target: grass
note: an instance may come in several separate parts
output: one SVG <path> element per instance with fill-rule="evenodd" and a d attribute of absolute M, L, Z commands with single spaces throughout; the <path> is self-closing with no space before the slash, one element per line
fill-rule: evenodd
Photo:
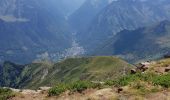
<path fill-rule="evenodd" d="M 90 82 L 86 81 L 77 81 L 79 82 L 75 82 L 70 85 L 70 91 L 82 93 L 81 92 L 89 88 L 93 88 L 94 86 L 94 84 Z"/>
<path fill-rule="evenodd" d="M 109 80 L 105 82 L 105 85 L 112 86 L 120 87 L 129 86 L 129 87 L 134 89 L 137 90 L 136 93 L 144 95 L 148 93 L 157 92 L 163 89 L 164 88 L 168 89 L 169 87 L 170 89 L 170 73 L 166 74 L 160 75 L 153 73 L 136 73 L 138 74 L 124 76 L 120 78 L 119 78 L 116 80 Z"/>
<path fill-rule="evenodd" d="M 134 75 L 129 74 L 125 76 L 123 76 L 114 80 L 108 80 L 104 82 L 106 84 L 100 84 L 94 83 L 87 81 L 79 81 L 68 84 L 59 84 L 55 87 L 54 87 L 49 90 L 49 96 L 59 95 L 63 93 L 64 92 L 68 91 L 73 92 L 77 92 L 81 93 L 83 91 L 87 89 L 100 89 L 104 87 L 113 87 L 111 86 L 118 87 L 123 87 L 127 86 L 130 87 L 129 92 L 132 92 L 132 94 L 143 95 L 144 95 L 148 93 L 156 92 L 160 90 L 159 86 L 160 86 L 164 88 L 169 88 L 170 86 L 170 74 L 162 75 L 160 75 L 152 73 L 139 73 L 135 74 L 132 74 Z M 136 92 L 133 92 L 134 91 Z"/>
<path fill-rule="evenodd" d="M 93 83 L 89 81 L 76 81 L 78 82 L 74 82 L 69 84 L 65 84 L 61 83 L 63 84 L 58 84 L 58 85 L 50 89 L 48 93 L 50 97 L 51 96 L 56 96 L 62 94 L 64 92 L 68 91 L 73 92 L 77 92 L 82 93 L 84 90 L 92 88 L 93 89 L 101 88 L 102 86 L 102 85 L 97 83 Z"/>
<path fill-rule="evenodd" d="M 153 73 L 139 73 L 135 74 L 131 75 L 133 74 L 129 74 L 125 76 L 119 78 L 115 80 L 109 80 L 104 83 L 107 85 L 112 86 L 112 85 L 120 87 L 120 86 L 124 86 L 128 85 L 132 82 L 137 81 L 144 81 L 149 82 L 154 79 L 157 75 Z"/>
<path fill-rule="evenodd" d="M 10 71 L 6 71 L 7 75 L 3 76 L 2 79 L 7 79 L 4 84 L 8 87 L 23 88 L 28 88 L 35 89 L 39 87 L 40 86 L 53 86 L 57 83 L 66 82 L 75 82 L 81 80 L 96 81 L 103 81 L 106 79 L 113 79 L 119 77 L 123 75 L 123 71 L 126 70 L 127 73 L 133 66 L 126 62 L 116 57 L 110 56 L 99 56 L 95 57 L 89 57 L 73 58 L 69 58 L 60 62 L 53 64 L 45 62 L 34 63 L 26 65 L 23 65 L 23 69 L 19 71 L 17 75 L 14 75 L 12 73 L 16 72 L 10 69 Z M 42 79 L 42 77 L 45 73 L 47 71 L 47 75 Z M 12 78 L 15 77 L 16 76 L 16 78 Z"/>
<path fill-rule="evenodd" d="M 49 85 L 47 84 L 54 85 L 57 83 L 55 82 L 75 82 L 81 80 L 96 81 L 103 81 L 106 79 L 113 79 L 122 76 L 124 68 L 125 69 L 127 73 L 133 66 L 124 61 L 120 59 L 115 57 L 105 56 L 99 56 L 97 57 L 90 57 L 74 58 L 70 58 L 55 64 L 54 65 L 49 71 L 49 73 L 47 77 L 43 80 L 41 84 L 44 85 Z"/>
<path fill-rule="evenodd" d="M 124 76 L 115 80 L 109 80 L 105 82 L 105 85 L 112 86 L 121 87 L 128 86 L 138 91 L 139 94 L 146 94 L 150 92 L 156 92 L 160 90 L 159 86 L 160 87 L 165 88 L 170 88 L 170 74 L 168 73 L 169 74 L 160 75 L 153 73 L 137 73 L 137 74 Z"/>
<path fill-rule="evenodd" d="M 157 77 L 153 79 L 153 83 L 156 85 L 159 85 L 165 88 L 170 88 L 170 73 L 164 75 L 158 76 Z"/>
<path fill-rule="evenodd" d="M 170 58 L 166 58 L 168 59 L 163 59 L 158 61 L 154 64 L 151 65 L 151 67 L 168 67 L 170 64 Z"/>
<path fill-rule="evenodd" d="M 59 95 L 67 90 L 68 90 L 69 86 L 65 84 L 58 84 L 57 86 L 50 89 L 48 93 L 49 95 L 50 96 Z"/>
<path fill-rule="evenodd" d="M 80 93 L 85 90 L 90 88 L 95 89 L 99 89 L 103 87 L 113 86 L 117 87 L 121 87 L 128 86 L 132 88 L 137 90 L 139 94 L 144 94 L 149 92 L 156 91 L 155 87 L 158 85 L 164 86 L 164 84 L 169 84 L 165 81 L 166 82 L 162 81 L 159 82 L 160 79 L 165 80 L 170 77 L 170 74 L 168 74 L 168 77 L 160 76 L 156 74 L 152 73 L 138 73 L 133 75 L 129 74 L 125 76 L 123 76 L 114 80 L 108 80 L 104 82 L 106 84 L 100 84 L 94 83 L 87 81 L 79 81 L 68 84 L 59 84 L 55 87 L 49 90 L 49 95 L 51 96 L 55 95 L 59 95 L 68 90 L 72 92 L 78 92 Z"/>
<path fill-rule="evenodd" d="M 0 88 L 0 100 L 6 100 L 14 96 L 16 95 L 12 92 L 13 91 L 7 88 Z"/>

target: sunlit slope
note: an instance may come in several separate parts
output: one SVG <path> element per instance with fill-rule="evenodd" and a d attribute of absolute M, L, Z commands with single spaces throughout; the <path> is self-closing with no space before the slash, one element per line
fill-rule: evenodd
<path fill-rule="evenodd" d="M 114 57 L 111 57 L 104 56 L 100 57 L 92 57 L 74 58 L 70 58 L 55 64 L 49 63 L 35 63 L 28 65 L 25 66 L 20 75 L 18 78 L 19 78 L 18 83 L 20 84 L 16 84 L 14 85 L 16 86 L 10 85 L 14 87 L 27 88 L 34 88 L 42 86 L 52 86 L 58 83 L 63 82 L 71 82 L 79 80 L 80 80 L 101 81 L 109 79 L 113 79 L 127 73 L 128 71 L 129 70 L 133 68 L 133 66 L 122 60 L 118 58 Z M 10 77 L 10 71 L 6 72 Z"/>

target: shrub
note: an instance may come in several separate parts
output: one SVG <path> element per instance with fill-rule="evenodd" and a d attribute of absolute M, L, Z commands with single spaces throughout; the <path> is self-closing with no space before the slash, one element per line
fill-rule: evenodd
<path fill-rule="evenodd" d="M 170 87 L 170 74 L 166 74 L 166 75 L 157 76 L 157 77 L 153 79 L 153 83 L 156 85 L 159 85 L 163 87 L 168 88 Z"/>
<path fill-rule="evenodd" d="M 149 82 L 153 80 L 157 75 L 152 73 L 138 73 L 131 75 L 131 74 L 124 76 L 114 80 L 109 80 L 105 82 L 105 85 L 114 86 L 112 85 L 116 86 L 120 87 L 118 86 L 124 86 L 128 85 L 132 82 L 142 80 L 140 81 L 145 81 Z"/>
<path fill-rule="evenodd" d="M 115 85 L 115 81 L 111 80 L 107 80 L 104 85 L 112 86 Z"/>
<path fill-rule="evenodd" d="M 113 82 L 115 86 L 125 86 L 132 82 L 140 79 L 139 76 L 141 74 L 130 75 L 130 74 L 126 76 L 124 76 L 114 81 Z"/>
<path fill-rule="evenodd" d="M 157 74 L 153 73 L 144 73 L 139 75 L 140 80 L 141 80 L 149 82 L 151 81 L 158 76 Z"/>
<path fill-rule="evenodd" d="M 146 82 L 138 81 L 136 83 L 135 81 L 132 85 L 131 83 L 131 87 L 134 87 L 132 88 L 137 89 L 140 94 L 144 95 L 148 93 L 149 92 L 149 88 L 146 87 L 148 86 L 144 83 Z"/>
<path fill-rule="evenodd" d="M 92 87 L 94 89 L 102 89 L 104 85 L 105 84 L 97 83 L 91 83 L 93 84 Z"/>
<path fill-rule="evenodd" d="M 89 88 L 95 88 L 95 87 L 94 83 L 86 81 L 79 81 L 72 83 L 70 86 L 70 90 L 76 92 L 80 92 L 80 93 L 85 90 Z"/>
<path fill-rule="evenodd" d="M 5 88 L 0 88 L 0 100 L 5 100 L 9 99 L 9 98 L 14 96 L 14 94 L 11 89 Z"/>
<path fill-rule="evenodd" d="M 57 86 L 50 89 L 48 93 L 49 95 L 50 96 L 59 95 L 64 92 L 68 89 L 68 86 L 65 84 L 58 84 Z"/>
<path fill-rule="evenodd" d="M 107 80 L 105 83 L 105 85 L 111 86 L 115 85 L 114 86 L 120 87 L 118 86 L 123 86 L 128 85 L 131 81 L 132 83 L 133 79 L 132 75 L 126 75 L 128 76 L 124 76 L 120 78 L 113 80 Z"/>
<path fill-rule="evenodd" d="M 64 92 L 68 90 L 72 91 L 73 92 L 80 92 L 80 93 L 85 90 L 91 88 L 100 88 L 103 86 L 101 84 L 89 82 L 90 81 L 76 81 L 78 82 L 74 82 L 69 84 L 59 84 L 56 86 L 52 88 L 48 91 L 49 96 L 52 96 L 59 95 Z"/>
<path fill-rule="evenodd" d="M 139 81 L 138 81 L 133 84 L 133 88 L 137 89 L 141 89 L 145 87 L 145 85 Z"/>

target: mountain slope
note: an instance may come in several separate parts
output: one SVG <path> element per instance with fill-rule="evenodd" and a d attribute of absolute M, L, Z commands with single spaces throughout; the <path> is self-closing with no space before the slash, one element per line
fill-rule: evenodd
<path fill-rule="evenodd" d="M 136 29 L 137 28 L 146 26 L 162 21 L 166 19 L 170 19 L 170 15 L 169 10 L 170 1 L 168 0 L 155 0 L 154 2 L 151 0 L 118 0 L 114 1 L 98 14 L 98 16 L 94 18 L 93 22 L 91 24 L 89 29 L 83 33 L 81 43 L 88 49 L 86 50 L 90 50 L 93 49 L 107 40 L 112 37 L 119 32 L 125 29 L 132 30 Z M 90 41 L 91 42 L 90 44 L 86 41 Z"/>
<path fill-rule="evenodd" d="M 98 53 L 99 54 L 103 55 L 108 54 L 106 55 L 114 54 L 119 55 L 126 58 L 127 60 L 132 61 L 136 61 L 138 60 L 148 58 L 146 59 L 154 58 L 158 58 L 170 51 L 170 40 L 169 42 L 170 36 L 170 22 L 166 20 L 159 23 L 153 25 L 149 27 L 140 28 L 135 30 L 125 30 L 120 32 L 114 37 L 103 44 L 100 48 L 96 49 Z"/>
<path fill-rule="evenodd" d="M 18 78 L 10 78 L 12 74 L 16 72 L 10 68 L 12 70 L 6 70 L 4 69 L 9 69 L 9 67 L 4 65 L 2 69 L 7 71 L 2 73 L 5 74 L 2 78 L 4 78 L 9 81 L 2 80 L 4 79 L 0 80 L 1 86 L 15 87 L 20 88 L 36 88 L 42 86 L 52 86 L 60 82 L 71 82 L 81 80 L 101 81 L 104 80 L 109 79 L 113 79 L 117 77 L 119 77 L 128 72 L 133 66 L 122 60 L 118 58 L 114 57 L 86 57 L 82 58 L 70 58 L 55 64 L 45 62 L 41 63 L 34 63 L 27 65 L 24 66 L 22 70 L 17 70 L 20 71 L 20 75 L 14 75 Z M 18 66 L 12 66 L 15 68 L 21 68 Z M 7 83 L 11 81 L 11 84 Z"/>
<path fill-rule="evenodd" d="M 109 80 L 101 82 L 80 81 L 63 83 L 57 84 L 53 87 L 52 88 L 46 87 L 41 87 L 41 88 L 37 90 L 25 89 L 17 89 L 9 88 L 11 89 L 4 88 L 0 88 L 0 99 L 3 98 L 9 98 L 12 100 L 41 100 L 45 99 L 52 100 L 63 100 L 67 99 L 76 100 L 74 99 L 83 100 L 91 99 L 94 100 L 104 100 L 102 99 L 111 100 L 116 100 L 120 99 L 133 100 L 139 99 L 144 100 L 162 100 L 162 98 L 166 99 L 170 98 L 170 75 L 169 71 L 170 67 L 168 67 L 170 64 L 170 58 L 165 58 L 167 59 L 162 59 L 154 61 L 147 62 L 143 62 L 143 67 L 139 66 L 133 69 L 133 73 L 126 74 L 119 78 L 113 80 Z"/>
<path fill-rule="evenodd" d="M 35 59 L 37 55 L 48 51 L 49 53 L 54 52 L 59 52 L 69 47 L 70 47 L 70 40 L 71 42 L 68 26 L 63 14 L 61 10 L 56 5 L 57 1 L 51 0 L 45 1 L 47 0 L 28 0 L 30 1 L 24 0 L 3 0 L 1 1 L 0 2 L 0 27 L 1 25 L 0 32 L 0 41 L 1 49 L 0 47 L 1 56 L 0 58 L 3 60 L 8 60 L 23 63 L 27 63 Z"/>
<path fill-rule="evenodd" d="M 72 14 L 69 18 L 69 20 L 70 24 L 74 31 L 78 32 L 78 35 L 82 33 L 80 32 L 82 32 L 88 28 L 91 22 L 100 11 L 109 4 L 112 0 L 86 0 L 79 9 Z"/>
<path fill-rule="evenodd" d="M 78 9 L 79 9 L 79 7 L 86 1 L 84 0 L 55 0 L 55 1 L 59 2 L 55 4 L 59 4 L 56 6 L 60 6 L 58 8 L 63 12 L 66 18 L 68 17 Z"/>
<path fill-rule="evenodd" d="M 24 66 L 15 64 L 10 62 L 4 62 L 3 66 L 0 67 L 0 74 L 1 78 L 0 76 L 1 83 L 0 81 L 0 86 L 9 86 L 13 87 L 18 84 L 19 84 L 18 81 L 19 81 L 18 78 L 21 74 L 21 73 L 24 68 Z"/>

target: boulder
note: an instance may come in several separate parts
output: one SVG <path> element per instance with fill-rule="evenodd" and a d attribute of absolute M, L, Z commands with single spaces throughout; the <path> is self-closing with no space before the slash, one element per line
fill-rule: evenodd
<path fill-rule="evenodd" d="M 117 93 L 119 93 L 123 91 L 123 88 L 118 88 L 117 91 Z"/>
<path fill-rule="evenodd" d="M 137 73 L 136 69 L 131 69 L 131 74 L 136 74 Z"/>
<path fill-rule="evenodd" d="M 139 64 L 141 65 L 137 66 L 137 70 L 143 72 L 145 72 L 148 68 L 149 70 L 149 66 L 143 64 Z"/>
<path fill-rule="evenodd" d="M 165 70 L 165 72 L 170 72 L 170 67 L 166 67 Z"/>

